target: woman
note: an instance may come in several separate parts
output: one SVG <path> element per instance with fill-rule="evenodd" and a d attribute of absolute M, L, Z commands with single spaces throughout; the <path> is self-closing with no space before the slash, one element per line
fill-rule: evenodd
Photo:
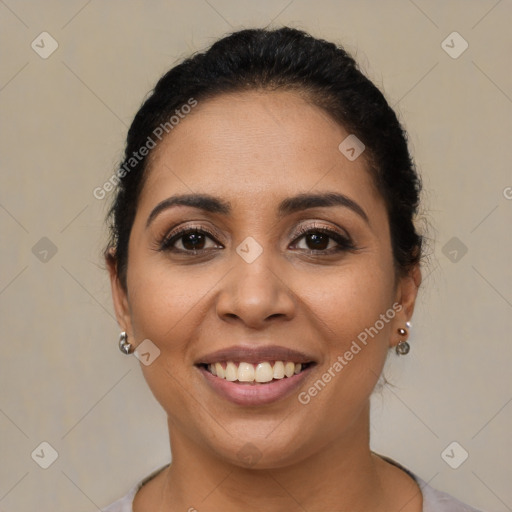
<path fill-rule="evenodd" d="M 382 94 L 358 69 L 353 59 L 341 48 L 289 27 L 276 30 L 243 30 L 217 41 L 209 50 L 184 61 L 165 74 L 137 114 L 128 133 L 125 160 L 118 172 L 118 191 L 111 212 L 112 238 L 105 252 L 119 326 L 121 351 L 139 357 L 146 382 L 167 414 L 173 464 L 155 470 L 106 511 L 321 511 L 402 512 L 475 510 L 428 486 L 422 479 L 394 461 L 372 452 L 369 446 L 369 401 L 391 347 L 401 356 L 409 352 L 408 329 L 421 279 L 421 239 L 413 222 L 418 207 L 420 184 L 408 151 L 405 133 Z"/>

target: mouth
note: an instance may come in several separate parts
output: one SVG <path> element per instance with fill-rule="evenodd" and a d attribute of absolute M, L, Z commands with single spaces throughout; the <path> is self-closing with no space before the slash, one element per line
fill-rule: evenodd
<path fill-rule="evenodd" d="M 253 385 L 267 384 L 284 379 L 288 379 L 303 372 L 315 364 L 313 361 L 307 362 L 301 362 L 274 360 L 268 361 L 261 361 L 255 364 L 243 361 L 238 362 L 234 361 L 221 361 L 213 363 L 200 363 L 198 366 L 217 378 L 230 382 L 234 382 L 238 384 Z"/>
<path fill-rule="evenodd" d="M 274 345 L 262 346 L 257 346 L 246 344 L 219 350 L 204 356 L 195 361 L 194 365 L 198 370 L 208 388 L 214 392 L 216 396 L 240 406 L 261 406 L 282 400 L 292 395 L 304 382 L 318 363 L 313 356 L 296 350 Z"/>

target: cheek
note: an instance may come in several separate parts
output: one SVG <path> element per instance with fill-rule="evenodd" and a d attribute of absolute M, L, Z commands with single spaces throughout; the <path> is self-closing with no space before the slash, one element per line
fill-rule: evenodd
<path fill-rule="evenodd" d="M 211 294 L 219 287 L 219 279 L 226 272 L 206 268 L 202 269 L 171 264 L 160 257 L 151 262 L 151 257 L 134 253 L 128 276 L 132 326 L 136 345 L 146 338 L 150 340 L 160 349 L 160 354 L 150 366 L 141 365 L 144 376 L 155 397 L 167 411 L 187 409 L 190 405 L 189 393 L 194 391 L 191 387 L 190 373 L 192 361 L 191 351 L 196 345 L 194 341 L 209 337 L 201 333 L 207 316 L 211 314 Z"/>
<path fill-rule="evenodd" d="M 198 403 L 190 398 L 196 396 L 190 382 L 190 363 L 187 353 L 191 340 L 196 339 L 195 330 L 205 313 L 202 309 L 203 302 L 200 300 L 213 285 L 208 286 L 204 281 L 185 278 L 186 273 L 163 265 L 164 271 L 157 266 L 145 264 L 138 267 L 134 258 L 132 270 L 131 290 L 132 325 L 136 343 L 149 338 L 160 350 L 159 356 L 149 365 L 140 364 L 145 379 L 152 393 L 165 411 L 180 411 L 178 422 L 184 420 L 187 424 L 198 412 L 194 410 Z"/>
<path fill-rule="evenodd" d="M 394 294 L 393 277 L 389 270 L 389 266 L 381 263 L 370 257 L 359 256 L 358 262 L 345 268 L 340 268 L 322 277 L 305 277 L 304 284 L 297 281 L 297 289 L 309 290 L 307 294 L 307 300 L 311 305 L 313 311 L 341 342 L 351 338 L 355 339 L 359 333 L 371 326 L 392 306 Z M 390 326 L 379 329 L 385 331 Z M 313 281 L 316 287 L 310 286 Z"/>
<path fill-rule="evenodd" d="M 321 382 L 318 387 L 323 391 L 317 394 L 319 400 L 318 405 L 343 401 L 346 407 L 338 410 L 340 414 L 351 409 L 350 403 L 355 407 L 364 403 L 364 399 L 371 393 L 380 375 L 387 356 L 392 323 L 395 313 L 393 306 L 394 290 L 393 277 L 386 262 L 381 263 L 369 257 L 368 261 L 342 269 L 338 272 L 327 277 L 315 280 L 316 286 L 309 291 L 307 300 L 311 306 L 313 320 L 316 324 L 319 337 L 318 348 L 326 354 L 319 377 L 329 383 L 323 388 Z"/>
<path fill-rule="evenodd" d="M 216 280 L 212 278 L 212 274 L 202 274 L 201 278 L 196 278 L 191 275 L 193 271 L 164 264 L 137 266 L 134 261 L 134 275 L 130 285 L 131 296 L 130 301 L 132 312 L 132 323 L 136 340 L 139 341 L 145 338 L 154 339 L 162 352 L 170 353 L 183 352 L 187 342 L 193 337 L 193 330 L 200 322 L 200 315 L 208 299 L 208 291 L 214 287 Z"/>

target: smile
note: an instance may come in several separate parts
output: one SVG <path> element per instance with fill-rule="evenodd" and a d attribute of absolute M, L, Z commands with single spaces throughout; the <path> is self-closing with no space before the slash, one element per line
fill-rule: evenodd
<path fill-rule="evenodd" d="M 239 406 L 247 406 L 251 407 L 269 405 L 274 402 L 285 399 L 298 391 L 304 384 L 305 380 L 311 372 L 316 363 L 295 363 L 291 361 L 263 361 L 259 363 L 252 363 L 227 361 L 223 362 L 196 365 L 206 384 L 216 395 Z"/>
<path fill-rule="evenodd" d="M 273 381 L 291 377 L 300 373 L 308 367 L 309 363 L 298 363 L 291 361 L 264 361 L 257 363 L 226 361 L 228 362 L 221 362 L 211 363 L 204 366 L 207 371 L 218 378 L 231 382 L 259 384 L 268 383 Z"/>

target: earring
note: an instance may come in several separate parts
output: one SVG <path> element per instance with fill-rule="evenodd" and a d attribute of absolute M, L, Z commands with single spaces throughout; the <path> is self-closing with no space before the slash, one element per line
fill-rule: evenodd
<path fill-rule="evenodd" d="M 127 337 L 127 333 L 123 331 L 123 332 L 120 333 L 119 340 L 119 348 L 123 353 L 127 355 L 131 354 L 134 350 L 133 346 L 127 341 L 128 335 Z"/>
<path fill-rule="evenodd" d="M 400 340 L 396 347 L 396 353 L 400 355 L 405 355 L 410 351 L 410 347 L 409 343 L 405 340 Z M 397 333 L 401 336 L 407 336 L 407 330 L 403 328 L 399 328 Z"/>

